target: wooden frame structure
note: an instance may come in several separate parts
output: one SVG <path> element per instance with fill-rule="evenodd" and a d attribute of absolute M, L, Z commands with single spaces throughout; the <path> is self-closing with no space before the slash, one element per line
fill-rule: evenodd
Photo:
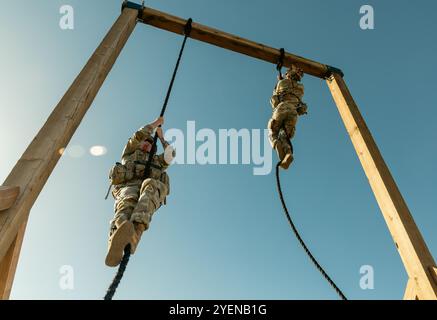
<path fill-rule="evenodd" d="M 29 213 L 33 205 L 60 157 L 62 149 L 66 147 L 134 29 L 138 21 L 149 25 L 182 35 L 186 20 L 130 2 L 124 1 L 121 14 L 51 114 L 43 126 L 18 161 L 0 189 L 0 226 L 0 299 L 8 299 L 11 290 Z M 363 118 L 346 85 L 341 70 L 289 53 L 285 53 L 283 66 L 288 67 L 295 63 L 308 74 L 326 80 L 343 121 L 395 243 L 409 277 L 404 299 L 437 299 L 437 270 L 435 262 L 391 174 Z M 277 63 L 280 54 L 279 50 L 196 23 L 192 23 L 191 38 L 272 63 Z"/>

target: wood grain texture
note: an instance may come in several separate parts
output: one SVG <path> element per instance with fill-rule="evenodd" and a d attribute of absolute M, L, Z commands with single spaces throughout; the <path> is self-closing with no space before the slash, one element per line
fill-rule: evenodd
<path fill-rule="evenodd" d="M 435 264 L 434 260 L 387 166 L 363 118 L 342 77 L 335 73 L 327 82 L 341 117 L 355 149 L 376 199 L 392 236 L 410 279 L 414 283 L 416 292 L 419 299 L 437 299 L 437 284 L 431 271 Z"/>
<path fill-rule="evenodd" d="M 15 202 L 19 194 L 21 188 L 17 187 L 5 186 L 0 186 L 0 211 L 6 210 L 10 208 Z"/>
<path fill-rule="evenodd" d="M 278 61 L 280 53 L 278 48 L 274 48 L 242 38 L 228 33 L 193 22 L 190 38 L 194 39 L 255 58 L 276 64 Z M 140 15 L 140 21 L 146 24 L 175 33 L 183 35 L 187 20 L 156 10 L 145 7 Z M 305 73 L 321 78 L 325 78 L 329 68 L 326 65 L 286 52 L 284 58 L 284 67 L 290 67 L 292 63 L 301 67 Z"/>
<path fill-rule="evenodd" d="M 10 296 L 11 291 L 16 270 L 19 259 L 22 244 L 24 237 L 27 221 L 19 228 L 18 234 L 9 248 L 4 258 L 0 262 L 0 300 L 8 300 Z"/>
<path fill-rule="evenodd" d="M 47 120 L 6 179 L 4 185 L 19 186 L 22 190 L 16 202 L 12 207 L 0 214 L 0 262 L 5 258 L 16 265 L 15 252 L 19 252 L 21 241 L 17 236 L 27 220 L 30 210 L 61 155 L 60 150 L 66 147 L 89 107 L 133 30 L 136 24 L 137 11 L 130 9 L 125 9 L 118 18 L 92 56 L 53 111 Z M 15 265 L 8 270 L 15 270 Z M 16 244 L 12 245 L 16 238 Z"/>

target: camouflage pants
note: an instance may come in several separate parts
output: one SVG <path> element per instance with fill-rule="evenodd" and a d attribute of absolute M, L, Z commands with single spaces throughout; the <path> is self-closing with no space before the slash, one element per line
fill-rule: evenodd
<path fill-rule="evenodd" d="M 281 152 L 278 151 L 280 160 L 287 154 L 292 154 L 292 150 L 291 146 L 290 141 L 294 136 L 295 132 L 295 127 L 297 122 L 298 116 L 295 103 L 285 101 L 281 103 L 275 108 L 273 112 L 272 117 L 269 121 L 268 125 L 270 142 L 273 148 L 277 150 L 281 150 Z"/>
<path fill-rule="evenodd" d="M 115 213 L 113 220 L 111 220 L 111 232 L 115 229 L 117 224 L 125 220 L 130 220 L 133 222 L 143 223 L 147 230 L 151 221 L 152 216 L 163 203 L 168 193 L 167 186 L 160 181 L 155 179 L 148 178 L 143 181 L 138 180 L 130 182 L 129 183 L 115 186 L 112 193 L 115 199 L 114 209 Z"/>

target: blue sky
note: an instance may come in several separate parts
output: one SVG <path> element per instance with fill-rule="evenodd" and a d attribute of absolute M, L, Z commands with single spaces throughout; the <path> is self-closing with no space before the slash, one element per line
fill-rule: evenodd
<path fill-rule="evenodd" d="M 435 15 L 437 4 L 432 2 L 390 1 L 259 1 L 161 1 L 149 0 L 148 6 L 262 43 L 342 68 L 347 82 L 376 141 L 432 253 L 437 254 L 436 215 L 436 160 L 435 99 L 437 66 L 435 62 L 436 43 L 430 39 L 437 26 Z M 129 266 L 115 297 L 120 299 L 337 299 L 336 295 L 311 264 L 289 230 L 276 193 L 274 175 L 256 176 L 252 174 L 253 165 L 175 165 L 169 169 L 172 185 L 168 205 L 160 209 Z M 15 299 L 101 299 L 116 270 L 104 266 L 108 228 L 113 209 L 113 200 L 103 200 L 107 185 L 107 172 L 118 158 L 131 132 L 158 116 L 182 37 L 144 25 L 138 25 L 69 145 L 86 151 L 79 157 L 73 157 L 67 152 L 61 159 L 32 209 L 11 296 Z M 407 276 L 357 157 L 325 83 L 307 75 L 304 79 L 309 114 L 299 120 L 295 140 L 295 162 L 289 171 L 282 173 L 283 189 L 294 220 L 311 250 L 346 295 L 352 299 L 400 299 L 403 295 Z M 0 54 L 0 179 L 4 179 L 120 13 L 120 1 L 93 0 L 33 1 L 8 2 L 1 0 L 0 34 L 3 44 Z M 189 41 L 168 108 L 165 127 L 185 130 L 187 121 L 195 121 L 198 129 L 264 129 L 271 113 L 268 101 L 276 78 L 274 65 L 195 41 Z M 362 31 L 359 26 L 359 8 L 365 4 L 373 5 L 375 12 L 375 30 Z M 59 7 L 69 3 L 75 10 L 75 30 L 60 30 Z M 375 289 L 363 290 L 359 287 L 361 265 L 372 265 L 375 273 Z M 68 264 L 74 269 L 74 290 L 62 290 L 59 285 L 60 267 Z M 108 151 L 105 156 L 95 157 L 86 152 L 93 145 L 104 145 Z"/>

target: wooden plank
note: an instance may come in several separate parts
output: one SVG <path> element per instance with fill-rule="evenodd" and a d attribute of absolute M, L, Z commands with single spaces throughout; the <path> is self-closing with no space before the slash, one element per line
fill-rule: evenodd
<path fill-rule="evenodd" d="M 404 295 L 403 300 L 418 300 L 416 289 L 416 284 L 414 280 L 410 279 L 409 279 L 407 283 L 406 289 Z"/>
<path fill-rule="evenodd" d="M 61 155 L 59 151 L 67 145 L 84 116 L 122 49 L 136 25 L 137 11 L 132 9 L 125 9 L 121 14 L 83 69 L 53 111 L 44 125 L 30 144 L 5 181 L 4 185 L 20 186 L 21 194 L 13 206 L 0 214 L 0 261 L 3 259 L 17 235 L 20 228 L 27 219 L 30 210 Z"/>
<path fill-rule="evenodd" d="M 204 42 L 226 49 L 243 54 L 272 63 L 277 63 L 280 54 L 278 48 L 274 48 L 242 38 L 228 33 L 193 22 L 190 38 Z M 179 34 L 184 34 L 184 30 L 187 20 L 153 9 L 146 7 L 140 11 L 139 20 L 146 24 L 165 30 Z M 321 78 L 325 78 L 328 72 L 328 66 L 290 53 L 285 53 L 284 62 L 284 67 L 290 67 L 292 63 L 301 67 L 305 73 Z"/>
<path fill-rule="evenodd" d="M 21 249 L 26 227 L 27 222 L 25 222 L 20 228 L 16 237 L 7 252 L 4 258 L 0 262 L 0 300 L 7 300 L 9 299 L 17 266 L 19 259 Z"/>
<path fill-rule="evenodd" d="M 20 191 L 20 187 L 0 186 L 0 211 L 6 210 L 10 208 L 15 202 L 18 196 Z"/>
<path fill-rule="evenodd" d="M 388 168 L 365 122 L 342 77 L 336 73 L 326 80 L 340 114 L 369 182 L 400 255 L 410 279 L 415 280 L 418 299 L 437 299 L 437 283 L 434 279 L 432 271 L 435 266 L 435 262 Z"/>

